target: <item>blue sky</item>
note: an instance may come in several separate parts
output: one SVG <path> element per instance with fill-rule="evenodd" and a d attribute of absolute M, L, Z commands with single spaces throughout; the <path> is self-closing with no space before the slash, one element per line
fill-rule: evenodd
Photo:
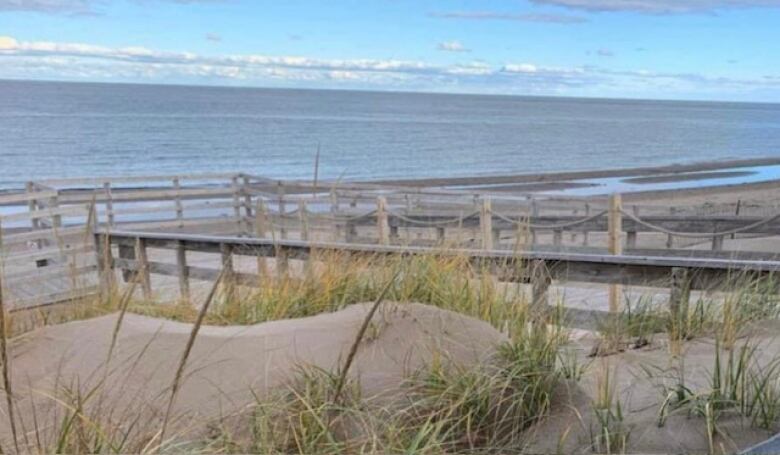
<path fill-rule="evenodd" d="M 639 98 L 729 100 L 780 102 L 780 0 L 361 0 L 304 1 L 291 0 L 0 0 L 0 78 L 117 82 L 164 83 L 283 87 Z"/>

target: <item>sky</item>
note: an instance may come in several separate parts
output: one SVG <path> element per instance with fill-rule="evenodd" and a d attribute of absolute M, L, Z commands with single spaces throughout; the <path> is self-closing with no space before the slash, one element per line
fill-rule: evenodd
<path fill-rule="evenodd" d="M 780 0 L 213 0 L 0 0 L 0 79 L 17 79 L 342 89 L 631 98 L 718 100 L 780 102 Z"/>

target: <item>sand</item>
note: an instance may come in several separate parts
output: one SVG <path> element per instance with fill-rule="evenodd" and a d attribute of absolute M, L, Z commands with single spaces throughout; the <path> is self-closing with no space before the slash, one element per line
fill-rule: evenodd
<path fill-rule="evenodd" d="M 254 402 L 253 393 L 262 396 L 272 388 L 284 385 L 299 366 L 311 365 L 335 371 L 347 353 L 370 305 L 357 303 L 337 312 L 299 319 L 274 321 L 251 326 L 203 327 L 196 341 L 187 370 L 187 378 L 178 396 L 175 412 L 182 425 L 211 420 L 239 413 Z M 466 365 L 489 359 L 496 345 L 507 339 L 487 323 L 434 307 L 411 303 L 401 304 L 385 303 L 374 317 L 350 373 L 358 378 L 366 397 L 397 391 L 401 380 L 428 363 L 434 354 L 440 352 L 453 361 Z M 117 316 L 112 315 L 47 327 L 12 341 L 10 349 L 15 394 L 19 402 L 20 417 L 29 427 L 33 418 L 33 404 L 39 420 L 55 412 L 57 405 L 50 399 L 58 385 L 79 388 L 86 394 L 105 374 L 106 359 Z M 128 314 L 124 320 L 110 367 L 106 401 L 116 413 L 140 413 L 146 416 L 159 415 L 167 403 L 170 385 L 192 327 L 188 324 Z M 0 436 L 8 437 L 8 423 L 0 412 Z M 197 433 L 200 428 L 186 428 Z"/>
<path fill-rule="evenodd" d="M 549 417 L 529 430 L 529 449 L 531 453 L 556 453 L 561 447 L 563 453 L 592 453 L 590 444 L 592 432 L 599 432 L 591 402 L 596 399 L 599 375 L 608 368 L 615 380 L 615 396 L 620 398 L 626 426 L 630 431 L 627 452 L 638 454 L 684 453 L 691 454 L 708 453 L 709 449 L 705 420 L 702 416 L 690 416 L 684 408 L 673 411 L 662 427 L 658 425 L 659 410 L 664 397 L 660 384 L 672 385 L 676 379 L 674 372 L 682 363 L 670 357 L 666 340 L 660 335 L 649 346 L 602 358 L 584 358 L 591 344 L 586 340 L 580 342 L 580 361 L 592 362 L 580 382 L 563 384 L 559 389 L 558 398 Z M 734 453 L 772 437 L 776 432 L 752 427 L 748 420 L 725 411 L 716 424 L 720 434 L 716 434 L 714 441 L 719 453 Z M 688 341 L 684 346 L 683 358 L 685 385 L 696 393 L 706 393 L 711 389 L 709 372 L 714 370 L 715 344 L 711 338 Z M 748 330 L 738 345 L 747 341 L 760 346 L 756 358 L 759 365 L 767 365 L 780 354 L 780 321 L 766 321 Z M 720 357 L 725 366 L 727 353 Z"/>

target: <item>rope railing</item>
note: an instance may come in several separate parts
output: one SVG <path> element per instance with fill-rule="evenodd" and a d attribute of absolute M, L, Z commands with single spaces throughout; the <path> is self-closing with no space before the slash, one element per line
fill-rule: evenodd
<path fill-rule="evenodd" d="M 432 221 L 427 221 L 411 218 L 394 211 L 388 211 L 389 214 L 410 224 L 425 226 L 443 226 L 460 223 L 479 214 L 478 210 L 467 215 L 462 215 L 449 219 Z"/>
<path fill-rule="evenodd" d="M 741 233 L 770 223 L 780 219 L 780 214 L 775 214 L 771 216 L 745 226 L 729 230 L 706 233 L 699 233 L 681 232 L 668 229 L 661 226 L 650 223 L 627 211 L 621 209 L 620 213 L 640 225 L 652 230 L 670 235 L 686 238 L 707 238 L 724 236 Z"/>
<path fill-rule="evenodd" d="M 521 225 L 530 229 L 549 230 L 558 230 L 583 224 L 606 215 L 608 212 L 605 210 L 586 217 L 568 222 L 548 225 L 543 225 L 524 222 L 523 219 L 514 219 L 493 210 L 491 213 L 502 220 L 515 225 Z"/>

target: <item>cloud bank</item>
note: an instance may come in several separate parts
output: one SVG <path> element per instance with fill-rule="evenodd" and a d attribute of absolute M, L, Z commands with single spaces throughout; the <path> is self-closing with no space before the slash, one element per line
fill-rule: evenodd
<path fill-rule="evenodd" d="M 221 84 L 418 90 L 565 95 L 614 94 L 618 96 L 629 94 L 695 92 L 705 93 L 744 92 L 755 90 L 772 90 L 780 96 L 780 77 L 768 76 L 752 79 L 742 79 L 691 73 L 680 73 L 644 70 L 618 70 L 594 66 L 560 67 L 545 66 L 527 62 L 508 62 L 498 66 L 479 61 L 469 61 L 446 65 L 416 60 L 384 59 L 326 59 L 298 56 L 280 56 L 255 54 L 235 55 L 200 55 L 188 52 L 172 52 L 133 46 L 111 47 L 82 43 L 35 41 L 19 41 L 12 37 L 0 37 L 0 78 L 91 80 L 108 81 L 214 83 Z M 459 48 L 450 41 L 449 47 Z"/>

